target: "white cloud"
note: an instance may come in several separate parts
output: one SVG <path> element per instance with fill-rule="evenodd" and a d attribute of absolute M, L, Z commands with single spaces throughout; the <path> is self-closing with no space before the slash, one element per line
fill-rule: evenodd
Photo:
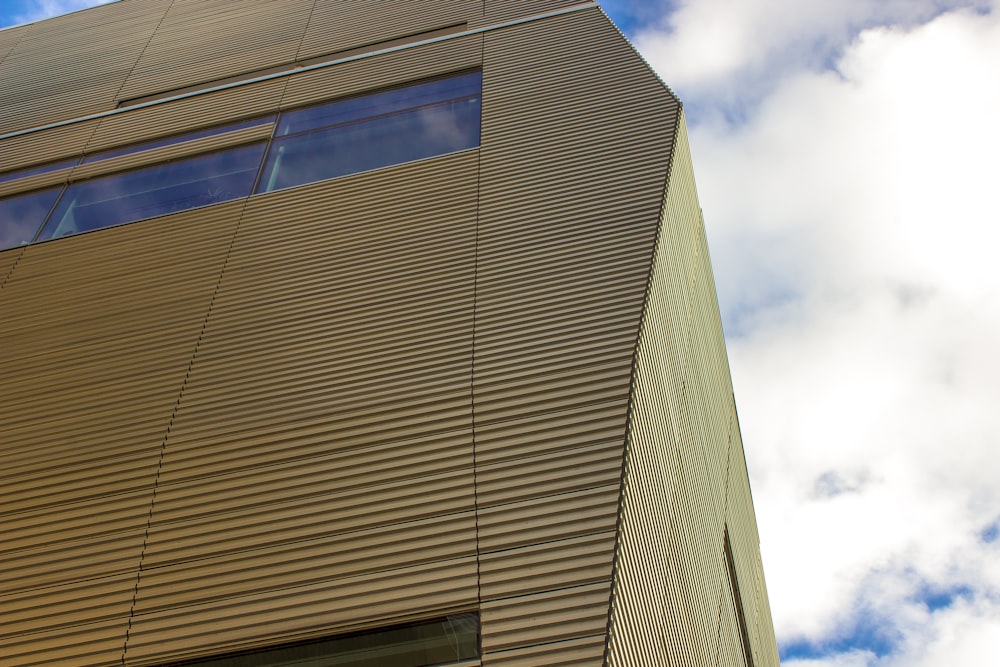
<path fill-rule="evenodd" d="M 995 186 L 1000 148 L 1000 10 L 949 9 L 930 2 L 819 2 L 702 0 L 686 5 L 670 18 L 674 31 L 645 32 L 638 43 L 666 81 L 697 100 L 691 142 L 726 324 L 736 393 L 751 472 L 771 603 L 780 642 L 829 647 L 830 654 L 788 662 L 795 667 L 1000 664 L 1000 544 L 983 542 L 981 532 L 1000 517 L 996 471 L 1000 469 L 1000 353 L 1000 274 L 993 257 L 1000 244 L 1000 203 Z M 879 625 L 892 651 L 882 656 L 850 643 L 861 619 Z M 755 103 L 739 121 L 711 111 L 755 96 Z"/>
<path fill-rule="evenodd" d="M 990 0 L 813 0 L 806 2 L 795 0 L 682 0 L 676 10 L 666 14 L 660 25 L 650 24 L 635 35 L 635 43 L 661 74 L 690 102 L 699 102 L 708 94 L 718 103 L 723 100 L 738 105 L 754 99 L 769 88 L 774 74 L 806 69 L 816 71 L 836 57 L 842 47 L 862 28 L 886 25 L 911 26 L 926 22 L 942 11 L 958 7 L 988 7 Z"/>

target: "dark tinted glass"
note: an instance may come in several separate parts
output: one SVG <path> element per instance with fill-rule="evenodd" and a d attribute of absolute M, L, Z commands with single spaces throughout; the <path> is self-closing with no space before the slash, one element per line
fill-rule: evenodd
<path fill-rule="evenodd" d="M 62 187 L 63 186 L 19 196 L 0 199 L 0 250 L 25 245 L 31 242 L 52 206 L 55 202 Z"/>
<path fill-rule="evenodd" d="M 481 73 L 475 72 L 406 87 L 282 113 L 276 133 L 278 137 L 385 114 L 457 98 L 481 95 Z"/>
<path fill-rule="evenodd" d="M 73 184 L 67 190 L 38 240 L 48 240 L 248 196 L 251 191 L 266 144 L 259 143 L 245 146 Z"/>
<path fill-rule="evenodd" d="M 8 172 L 0 174 L 0 182 L 8 181 L 53 171 L 67 167 L 75 166 L 81 159 L 76 157 L 74 158 L 27 169 Z"/>
<path fill-rule="evenodd" d="M 457 614 L 443 619 L 377 630 L 304 643 L 293 644 L 247 653 L 172 664 L 168 667 L 311 667 L 423 667 L 446 664 L 479 657 L 479 620 L 477 614 Z"/>
<path fill-rule="evenodd" d="M 82 162 L 89 163 L 164 146 L 171 145 L 205 137 L 269 123 L 274 120 L 274 114 L 267 116 L 215 127 L 142 143 L 120 148 L 103 151 L 86 156 Z"/>
<path fill-rule="evenodd" d="M 469 148 L 479 145 L 480 111 L 480 97 L 470 97 L 340 125 L 327 129 L 277 139 L 273 142 L 258 191 L 266 192 Z"/>

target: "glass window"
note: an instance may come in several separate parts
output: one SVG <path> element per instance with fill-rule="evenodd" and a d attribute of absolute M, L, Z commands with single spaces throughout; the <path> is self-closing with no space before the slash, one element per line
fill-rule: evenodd
<path fill-rule="evenodd" d="M 90 163 L 119 156 L 198 139 L 265 124 L 273 122 L 275 115 L 270 115 L 230 124 L 205 129 L 197 131 L 114 149 L 99 152 L 88 155 L 83 159 L 83 163 Z"/>
<path fill-rule="evenodd" d="M 80 160 L 79 156 L 70 159 L 51 163 L 37 167 L 7 172 L 0 175 L 0 182 L 4 182 L 53 171 L 60 169 L 77 165 Z"/>
<path fill-rule="evenodd" d="M 16 247 L 30 243 L 41 226 L 63 187 L 58 187 L 22 195 L 0 199 L 0 250 Z"/>
<path fill-rule="evenodd" d="M 465 74 L 338 101 L 282 113 L 276 133 L 279 137 L 338 124 L 459 98 L 481 95 L 481 72 Z"/>
<path fill-rule="evenodd" d="M 480 143 L 481 74 L 477 72 L 283 114 L 269 152 L 258 192 L 266 192 L 475 147 Z"/>
<path fill-rule="evenodd" d="M 443 619 L 405 625 L 264 649 L 256 651 L 171 664 L 165 667 L 281 667 L 294 665 L 298 667 L 422 667 L 451 664 L 458 661 L 479 658 L 479 618 L 475 613 L 453 615 Z"/>
<path fill-rule="evenodd" d="M 71 184 L 38 239 L 47 240 L 99 229 L 248 196 L 252 189 L 265 147 L 263 142 L 236 148 Z"/>
<path fill-rule="evenodd" d="M 36 240 L 45 241 L 249 196 L 261 174 L 256 192 L 267 192 L 476 147 L 480 144 L 481 72 L 471 72 L 215 127 L 92 154 L 81 161 L 89 162 L 276 122 L 276 134 L 270 140 L 77 182 L 64 188 L 65 194 L 59 199 L 57 189 L 0 200 L 3 249 L 32 242 L 36 229 L 44 224 Z M 69 160 L 0 176 L 0 180 L 16 178 L 78 164 L 80 159 Z"/>

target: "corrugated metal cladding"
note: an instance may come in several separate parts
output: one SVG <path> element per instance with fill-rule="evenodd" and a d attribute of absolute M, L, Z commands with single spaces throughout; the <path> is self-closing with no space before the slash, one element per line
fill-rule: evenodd
<path fill-rule="evenodd" d="M 495 502 L 483 496 L 479 518 L 482 579 L 484 664 L 536 665 L 542 652 L 558 665 L 559 644 L 606 633 L 614 541 L 594 538 L 587 546 L 588 558 L 564 558 L 571 539 L 615 533 L 630 372 L 652 252 L 678 104 L 597 8 L 487 33 L 484 62 L 484 102 L 474 384 L 477 451 L 488 449 L 491 461 L 478 467 L 479 484 L 509 487 Z M 601 415 L 579 430 L 558 434 L 550 429 L 568 415 Z M 562 564 L 558 575 L 515 585 L 556 560 Z M 601 664 L 601 652 L 589 661 L 575 656 L 564 664 Z"/>
<path fill-rule="evenodd" d="M 758 583 L 763 581 L 756 530 L 713 281 L 693 176 L 684 117 L 680 118 L 648 294 L 637 347 L 629 423 L 608 656 L 609 666 L 627 666 L 641 664 L 756 666 L 779 663 L 767 599 Z M 752 655 L 747 659 L 726 560 L 725 533 L 729 531 Z"/>
<path fill-rule="evenodd" d="M 739 664 L 748 645 L 756 666 L 777 663 L 741 443 L 679 105 L 597 8 L 556 0 L 404 3 L 200 0 L 128 0 L 0 33 L 3 132 L 113 109 L 117 102 L 461 24 L 486 30 L 411 48 L 16 136 L 0 142 L 0 170 L 27 166 L 412 80 L 481 66 L 484 80 L 481 148 L 1 252 L 0 521 L 0 665 L 150 665 L 473 610 L 481 613 L 483 666 Z M 212 137 L 3 184 L 7 194 L 221 146 L 233 137 Z M 569 8 L 568 12 L 495 28 L 491 25 Z"/>

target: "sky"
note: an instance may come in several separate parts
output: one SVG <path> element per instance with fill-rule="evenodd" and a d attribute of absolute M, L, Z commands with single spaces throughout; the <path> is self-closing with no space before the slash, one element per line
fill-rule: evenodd
<path fill-rule="evenodd" d="M 787 667 L 907 667 L 1000 665 L 1000 354 L 1000 270 L 992 263 L 1000 242 L 1000 0 L 604 0 L 604 7 L 654 69 L 685 103 L 701 204 L 704 212 L 761 538 L 761 550 L 782 662 Z M 85 0 L 3 0 L 0 25 L 10 25 L 99 3 Z"/>

